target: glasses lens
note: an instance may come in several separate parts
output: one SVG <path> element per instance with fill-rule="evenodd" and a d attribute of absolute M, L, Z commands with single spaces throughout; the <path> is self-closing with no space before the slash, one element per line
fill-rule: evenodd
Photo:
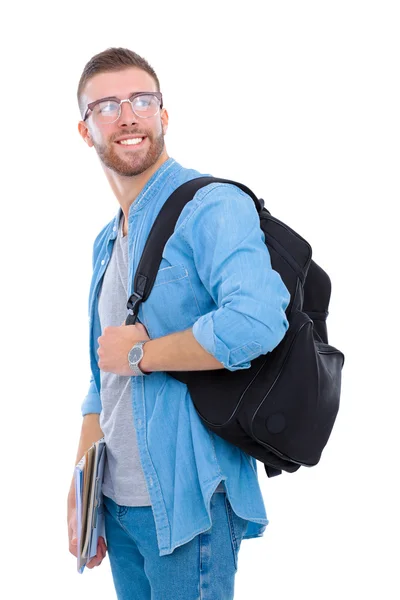
<path fill-rule="evenodd" d="M 134 112 L 139 116 L 146 118 L 156 115 L 159 109 L 160 103 L 157 97 L 151 94 L 145 94 L 147 95 L 136 96 L 133 100 L 133 104 L 132 102 Z"/>
<path fill-rule="evenodd" d="M 112 122 L 118 118 L 120 104 L 114 101 L 105 101 L 98 104 L 94 107 L 94 116 L 96 120 L 100 123 L 106 124 Z"/>

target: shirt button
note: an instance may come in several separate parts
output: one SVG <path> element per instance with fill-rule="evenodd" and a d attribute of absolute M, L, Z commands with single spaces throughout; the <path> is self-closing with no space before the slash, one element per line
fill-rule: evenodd
<path fill-rule="evenodd" d="M 139 419 L 138 422 L 138 427 L 141 427 L 142 423 L 141 419 Z"/>
<path fill-rule="evenodd" d="M 153 481 L 151 477 L 149 481 L 151 488 L 153 485 Z"/>
<path fill-rule="evenodd" d="M 113 231 L 116 231 L 117 228 L 114 224 Z"/>
<path fill-rule="evenodd" d="M 104 265 L 105 264 L 105 260 L 104 259 L 101 261 L 101 265 Z"/>

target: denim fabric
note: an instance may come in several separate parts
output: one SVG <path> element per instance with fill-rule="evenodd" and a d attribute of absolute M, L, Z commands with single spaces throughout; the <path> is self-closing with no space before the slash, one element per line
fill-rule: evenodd
<path fill-rule="evenodd" d="M 252 359 L 273 349 L 283 339 L 288 327 L 285 311 L 290 301 L 290 295 L 279 274 L 273 270 L 257 212 L 251 198 L 234 185 L 214 183 L 199 190 L 182 211 L 173 234 L 166 244 L 154 287 L 148 300 L 140 305 L 139 317 L 152 339 L 190 328 L 197 341 L 231 371 L 248 368 Z M 168 554 L 211 527 L 210 500 L 220 481 L 224 481 L 229 501 L 235 514 L 248 522 L 244 538 L 262 536 L 268 522 L 257 474 L 257 461 L 204 426 L 195 409 L 186 385 L 163 372 L 154 372 L 145 377 L 132 377 L 132 404 L 139 454 L 152 505 L 160 556 Z M 134 275 L 150 230 L 164 202 L 179 185 L 203 174 L 183 167 L 170 157 L 151 177 L 129 209 L 128 228 L 129 283 L 132 294 Z M 89 297 L 89 344 L 91 375 L 89 390 L 82 404 L 82 414 L 101 413 L 100 382 L 96 339 L 102 334 L 98 314 L 98 291 L 116 238 L 121 208 L 113 219 L 95 238 L 93 253 L 93 272 Z"/>
<path fill-rule="evenodd" d="M 238 554 L 247 523 L 233 512 L 225 493 L 215 493 L 211 499 L 211 510 L 212 526 L 209 530 L 199 534 L 167 556 L 159 556 L 155 525 L 151 507 L 129 507 L 117 505 L 111 498 L 105 498 L 105 522 L 108 545 L 108 554 L 118 600 L 230 600 L 234 598 L 234 583 L 238 565 Z"/>

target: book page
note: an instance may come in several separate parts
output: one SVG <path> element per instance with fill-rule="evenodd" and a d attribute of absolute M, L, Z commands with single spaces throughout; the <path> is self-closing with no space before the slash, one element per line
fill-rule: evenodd
<path fill-rule="evenodd" d="M 77 538 L 78 542 L 77 547 L 77 568 L 79 573 L 82 573 L 84 566 L 86 562 L 86 559 L 81 557 L 81 548 L 82 526 L 82 499 L 83 477 L 83 468 L 84 462 L 81 461 L 75 469 L 75 482 L 76 504 L 77 528 Z"/>
<path fill-rule="evenodd" d="M 85 556 L 88 557 L 89 545 L 91 539 L 92 525 L 92 518 L 94 507 L 96 480 L 96 473 L 98 464 L 99 450 L 99 442 L 97 441 L 92 447 L 91 457 L 90 474 L 90 486 L 88 492 L 88 500 L 86 512 L 86 523 L 85 540 L 83 550 Z"/>
<path fill-rule="evenodd" d="M 106 449 L 105 443 L 100 441 L 99 444 L 99 452 L 98 456 L 95 482 L 95 486 L 93 506 L 92 524 L 91 529 L 91 535 L 88 550 L 88 557 L 94 556 L 97 552 L 98 537 L 101 535 L 105 538 L 104 528 L 104 513 L 102 487 Z"/>
<path fill-rule="evenodd" d="M 85 548 L 87 547 L 86 538 L 88 508 L 90 496 L 90 490 L 92 475 L 94 460 L 95 447 L 91 446 L 85 454 L 85 462 L 83 474 L 83 487 L 82 510 L 82 525 L 81 548 L 81 556 L 85 558 Z"/>

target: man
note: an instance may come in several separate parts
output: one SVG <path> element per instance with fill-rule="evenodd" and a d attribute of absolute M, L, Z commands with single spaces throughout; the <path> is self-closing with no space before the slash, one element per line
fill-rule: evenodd
<path fill-rule="evenodd" d="M 82 406 L 83 422 L 76 463 L 93 442 L 105 435 L 107 458 L 103 485 L 106 541 L 100 537 L 97 555 L 87 565 L 88 569 L 101 564 L 107 549 L 118 599 L 193 600 L 200 597 L 215 600 L 232 598 L 241 539 L 262 536 L 268 522 L 257 476 L 256 460 L 207 429 L 199 418 L 186 386 L 166 373 L 172 371 L 249 368 L 251 360 L 276 348 L 288 329 L 285 311 L 291 298 L 279 274 L 271 268 L 270 258 L 252 199 L 233 184 L 213 184 L 200 189 L 183 210 L 165 250 L 150 298 L 140 306 L 137 324 L 126 326 L 127 300 L 132 293 L 134 275 L 152 225 L 166 199 L 182 183 L 203 174 L 184 167 L 168 156 L 164 139 L 169 123 L 156 73 L 144 59 L 128 49 L 111 48 L 93 57 L 84 68 L 78 88 L 78 99 L 82 117 L 77 129 L 88 146 L 95 148 L 105 174 L 119 204 L 117 215 L 95 238 L 93 254 L 93 272 L 89 301 L 91 382 Z M 76 516 L 73 480 L 68 497 L 69 550 L 76 556 Z"/>

